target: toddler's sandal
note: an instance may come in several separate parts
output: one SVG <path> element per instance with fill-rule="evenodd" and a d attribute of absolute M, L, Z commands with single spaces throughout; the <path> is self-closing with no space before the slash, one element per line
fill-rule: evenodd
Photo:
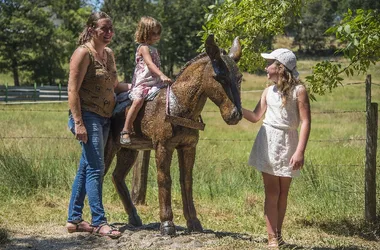
<path fill-rule="evenodd" d="M 125 145 L 127 145 L 131 144 L 131 140 L 129 136 L 127 137 L 129 138 L 124 138 L 123 135 L 128 135 L 132 134 L 131 132 L 127 131 L 124 131 L 120 132 L 120 144 Z"/>

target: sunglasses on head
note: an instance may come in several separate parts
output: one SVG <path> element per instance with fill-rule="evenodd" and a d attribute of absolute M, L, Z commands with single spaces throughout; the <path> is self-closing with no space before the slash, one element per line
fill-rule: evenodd
<path fill-rule="evenodd" d="M 95 28 L 102 31 L 105 33 L 111 32 L 112 34 L 114 32 L 114 28 L 112 26 L 110 27 L 101 27 Z"/>

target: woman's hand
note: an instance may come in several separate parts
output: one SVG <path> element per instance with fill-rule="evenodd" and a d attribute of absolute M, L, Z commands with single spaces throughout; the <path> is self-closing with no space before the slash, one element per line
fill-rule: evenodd
<path fill-rule="evenodd" d="M 84 122 L 76 122 L 75 125 L 75 135 L 76 139 L 86 144 L 88 139 L 87 132 L 87 131 L 83 123 Z"/>

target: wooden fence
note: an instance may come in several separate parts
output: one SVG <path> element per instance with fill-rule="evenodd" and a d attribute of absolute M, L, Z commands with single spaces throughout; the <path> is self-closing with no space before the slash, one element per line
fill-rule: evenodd
<path fill-rule="evenodd" d="M 4 85 L 0 85 L 0 102 L 8 103 L 27 102 L 32 102 L 55 101 L 67 101 L 68 98 L 67 87 L 62 85 L 54 86 L 37 86 L 35 83 L 34 86 L 22 86 L 20 87 Z"/>
<path fill-rule="evenodd" d="M 375 223 L 376 221 L 376 162 L 378 131 L 378 103 L 371 103 L 371 75 L 368 75 L 366 79 L 366 150 L 365 173 L 365 218 L 368 222 Z"/>

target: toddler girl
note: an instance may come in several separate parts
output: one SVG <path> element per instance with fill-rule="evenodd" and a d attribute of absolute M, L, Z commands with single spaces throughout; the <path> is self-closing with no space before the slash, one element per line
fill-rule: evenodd
<path fill-rule="evenodd" d="M 160 71 L 160 58 L 157 49 L 151 46 L 159 41 L 162 29 L 160 22 L 153 18 L 148 16 L 145 16 L 140 19 L 135 35 L 135 40 L 139 45 L 136 51 L 136 64 L 134 74 L 132 81 L 132 88 L 129 96 L 132 101 L 132 104 L 130 108 L 126 110 L 126 119 L 124 127 L 120 137 L 120 143 L 126 145 L 131 143 L 130 134 L 133 134 L 132 126 L 135 119 L 147 96 L 157 90 L 157 88 L 161 88 L 173 81 Z"/>

